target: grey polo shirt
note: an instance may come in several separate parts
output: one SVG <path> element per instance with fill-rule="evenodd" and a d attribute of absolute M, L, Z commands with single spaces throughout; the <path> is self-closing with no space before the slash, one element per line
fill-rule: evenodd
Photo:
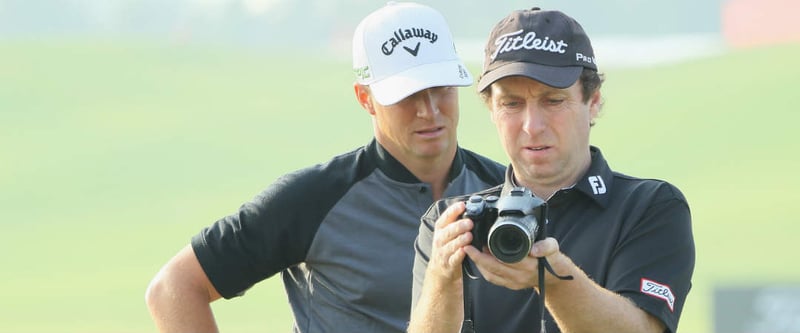
<path fill-rule="evenodd" d="M 191 243 L 202 267 L 217 290 L 226 298 L 242 295 L 251 285 L 281 272 L 295 320 L 294 332 L 405 332 L 410 311 L 412 268 L 414 254 L 413 243 L 419 228 L 419 218 L 433 202 L 431 187 L 416 178 L 373 139 L 368 145 L 335 157 L 326 163 L 313 166 L 288 174 L 278 179 L 251 201 L 242 205 L 238 212 L 221 219 L 194 236 Z M 467 150 L 459 148 L 450 171 L 445 197 L 478 191 L 502 183 L 505 167 Z"/>
<path fill-rule="evenodd" d="M 671 184 L 660 180 L 635 178 L 612 171 L 598 148 L 591 147 L 592 162 L 589 171 L 571 188 L 560 190 L 548 200 L 548 235 L 559 242 L 560 250 L 598 284 L 629 299 L 638 306 L 663 321 L 669 332 L 675 332 L 680 314 L 690 288 L 695 261 L 695 252 L 689 207 L 683 194 Z M 468 287 L 473 299 L 474 324 L 477 333 L 540 332 L 538 294 L 532 289 L 515 291 L 494 285 L 482 279 L 468 281 Z M 414 303 L 418 299 L 430 252 L 434 222 L 450 203 L 467 200 L 469 194 L 437 201 L 424 216 L 416 246 L 417 253 L 414 266 Z M 507 193 L 514 185 L 513 170 L 509 167 L 504 185 L 478 193 L 482 195 L 498 195 Z M 550 315 L 546 312 L 547 332 L 561 332 Z"/>

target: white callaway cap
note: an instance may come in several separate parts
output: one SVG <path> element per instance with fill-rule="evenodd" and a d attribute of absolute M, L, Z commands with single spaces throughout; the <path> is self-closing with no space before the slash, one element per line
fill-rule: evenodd
<path fill-rule="evenodd" d="M 442 86 L 470 86 L 474 80 L 457 54 L 451 33 L 443 16 L 436 10 L 427 6 L 408 2 L 390 2 L 383 7 L 364 18 L 356 28 L 353 39 L 353 67 L 359 84 L 369 86 L 377 102 L 383 105 L 394 104 L 417 92 L 428 88 Z"/>

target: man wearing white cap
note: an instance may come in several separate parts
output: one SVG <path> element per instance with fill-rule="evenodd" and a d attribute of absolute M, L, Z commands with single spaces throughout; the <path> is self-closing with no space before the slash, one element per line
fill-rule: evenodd
<path fill-rule="evenodd" d="M 675 332 L 689 290 L 696 257 L 688 203 L 678 188 L 662 180 L 631 177 L 611 170 L 599 148 L 590 145 L 589 134 L 602 105 L 600 89 L 604 78 L 599 74 L 590 40 L 578 22 L 560 11 L 534 9 L 514 11 L 495 25 L 486 44 L 483 72 L 477 87 L 489 109 L 502 144 L 511 161 L 504 184 L 478 193 L 439 200 L 423 217 L 416 246 L 413 293 L 414 308 L 408 332 L 545 332 Z"/>
<path fill-rule="evenodd" d="M 357 78 L 354 88 L 357 101 L 372 118 L 375 138 L 366 145 L 322 163 L 283 176 L 233 214 L 217 221 L 193 237 L 190 243 L 164 266 L 148 287 L 146 298 L 153 319 L 161 332 L 207 332 L 218 330 L 209 303 L 238 296 L 257 283 L 280 272 L 295 319 L 293 332 L 404 332 L 409 318 L 414 240 L 418 232 L 419 218 L 434 201 L 443 197 L 469 193 L 502 183 L 504 166 L 458 146 L 456 132 L 459 118 L 458 87 L 472 85 L 473 79 L 457 55 L 451 34 L 443 17 L 432 8 L 412 3 L 392 2 L 366 17 L 356 29 L 353 41 L 353 65 Z"/>

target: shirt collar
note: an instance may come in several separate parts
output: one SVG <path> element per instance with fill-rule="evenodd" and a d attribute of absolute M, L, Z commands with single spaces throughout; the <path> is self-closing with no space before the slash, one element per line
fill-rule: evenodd
<path fill-rule="evenodd" d="M 577 183 L 568 188 L 576 189 L 587 196 L 602 207 L 607 207 L 609 199 L 609 193 L 613 183 L 613 174 L 602 154 L 599 148 L 590 145 L 591 164 L 587 172 L 578 179 Z M 505 182 L 500 196 L 506 196 L 513 187 L 517 186 L 513 174 L 513 167 L 509 165 L 506 172 Z M 558 196 L 558 191 L 554 196 Z"/>
<path fill-rule="evenodd" d="M 369 157 L 374 160 L 378 168 L 391 179 L 401 182 L 408 183 L 421 183 L 421 181 L 409 170 L 389 153 L 374 137 L 366 147 L 366 150 Z M 449 172 L 447 182 L 449 183 L 459 175 L 463 168 L 463 161 L 462 150 L 458 148 Z"/>
<path fill-rule="evenodd" d="M 590 167 L 584 175 L 579 179 L 574 187 L 578 190 L 594 200 L 598 204 L 603 207 L 607 207 L 614 179 L 612 170 L 611 170 L 598 147 L 590 146 L 591 159 L 591 163 Z"/>

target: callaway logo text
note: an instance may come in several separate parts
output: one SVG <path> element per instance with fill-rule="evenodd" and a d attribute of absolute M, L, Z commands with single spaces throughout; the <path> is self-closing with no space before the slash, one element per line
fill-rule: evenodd
<path fill-rule="evenodd" d="M 421 38 L 428 39 L 431 43 L 435 43 L 438 39 L 438 35 L 427 29 L 421 28 L 401 29 L 396 30 L 393 35 L 393 37 L 384 42 L 381 49 L 384 55 L 388 55 L 392 54 L 397 46 L 402 42 L 408 39 L 415 38 Z M 414 48 L 405 48 L 408 52 L 415 56 L 419 49 L 419 44 Z"/>
<path fill-rule="evenodd" d="M 500 54 L 521 49 L 534 50 L 532 49 L 562 54 L 566 52 L 565 48 L 569 45 L 562 40 L 557 41 L 551 40 L 546 36 L 543 38 L 537 38 L 536 32 L 532 31 L 529 32 L 523 36 L 520 36 L 524 30 L 519 30 L 517 31 L 502 35 L 497 38 L 494 43 L 497 47 L 491 58 L 493 60 Z"/>

